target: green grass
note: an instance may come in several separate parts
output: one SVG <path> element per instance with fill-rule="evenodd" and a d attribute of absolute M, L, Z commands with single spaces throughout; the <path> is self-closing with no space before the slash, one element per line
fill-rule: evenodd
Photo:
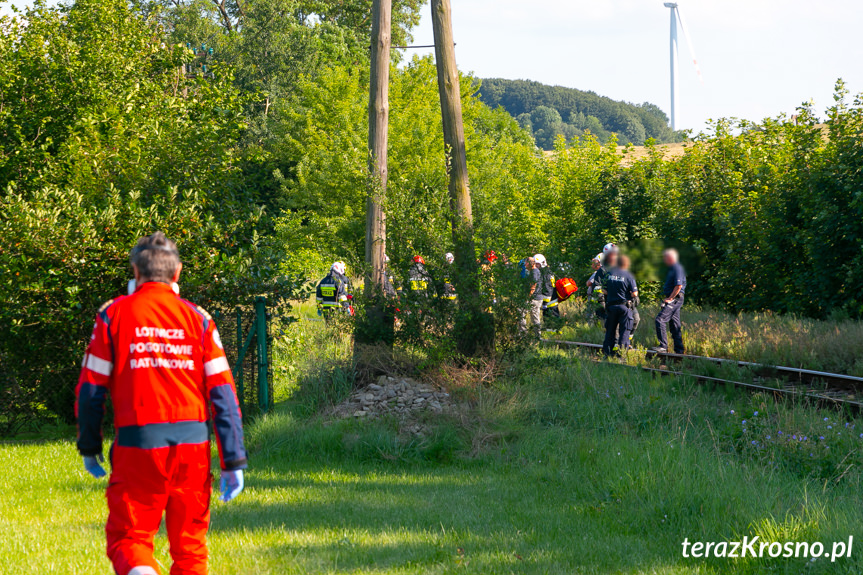
<path fill-rule="evenodd" d="M 472 390 L 472 410 L 464 416 L 425 420 L 434 432 L 426 439 L 411 438 L 393 421 L 333 423 L 305 413 L 302 402 L 286 401 L 247 430 L 252 456 L 246 491 L 232 504 L 215 503 L 210 540 L 212 574 L 369 573 L 552 573 L 687 573 L 859 573 L 863 568 L 859 553 L 838 562 L 791 560 L 705 560 L 681 558 L 682 539 L 716 541 L 758 534 L 781 540 L 840 541 L 863 536 L 863 478 L 860 471 L 863 423 L 805 407 L 773 403 L 773 399 L 724 389 L 710 390 L 678 379 L 653 380 L 639 372 L 611 365 L 595 365 L 555 350 L 540 350 L 508 363 L 494 384 Z M 103 553 L 104 484 L 85 475 L 70 441 L 0 444 L 0 563 L 7 574 L 98 574 L 111 572 Z M 170 565 L 164 536 L 157 539 L 157 556 L 164 566 Z M 779 439 L 806 435 L 807 441 Z"/>

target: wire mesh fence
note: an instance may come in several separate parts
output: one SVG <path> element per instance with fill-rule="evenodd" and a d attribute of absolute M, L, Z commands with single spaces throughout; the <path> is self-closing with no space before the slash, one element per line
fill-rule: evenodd
<path fill-rule="evenodd" d="M 45 349 L 38 340 L 23 342 L 32 352 L 11 357 L 0 350 L 0 436 L 9 436 L 37 430 L 51 424 L 71 425 L 75 423 L 74 394 L 80 371 L 80 362 L 89 333 L 89 325 L 81 327 L 80 333 L 70 334 L 68 349 Z M 246 418 L 267 412 L 273 403 L 272 328 L 271 315 L 261 301 L 242 306 L 213 306 L 212 315 L 219 329 L 222 342 L 237 383 L 242 412 Z M 110 427 L 113 418 L 109 401 L 105 421 L 106 427 Z M 258 317 L 265 324 L 260 328 Z"/>
<path fill-rule="evenodd" d="M 36 363 L 29 365 L 14 365 L 4 357 L 0 357 L 0 435 L 9 435 L 34 430 L 47 422 L 70 424 L 74 422 L 74 391 L 78 376 L 79 367 L 74 364 L 65 368 L 54 365 L 47 366 Z"/>
<path fill-rule="evenodd" d="M 220 336 L 234 376 L 238 397 L 245 418 L 267 412 L 272 407 L 273 401 L 272 326 L 270 313 L 265 306 L 251 305 L 228 309 L 216 309 L 212 315 L 220 331 Z M 265 322 L 262 330 L 258 322 Z"/>

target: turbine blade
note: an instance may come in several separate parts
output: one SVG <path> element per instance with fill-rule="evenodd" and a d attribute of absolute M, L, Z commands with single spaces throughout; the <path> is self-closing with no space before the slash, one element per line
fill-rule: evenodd
<path fill-rule="evenodd" d="M 682 32 L 684 37 L 698 77 L 701 83 L 704 84 L 703 78 L 692 43 L 688 34 L 686 28 L 682 15 L 679 8 L 675 8 Z"/>

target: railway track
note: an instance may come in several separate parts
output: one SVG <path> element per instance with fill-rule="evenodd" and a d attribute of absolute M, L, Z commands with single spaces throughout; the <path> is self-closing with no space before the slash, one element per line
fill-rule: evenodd
<path fill-rule="evenodd" d="M 770 365 L 722 358 L 658 352 L 649 350 L 644 352 L 646 360 L 658 360 L 662 362 L 659 367 L 620 365 L 659 375 L 664 375 L 693 378 L 700 382 L 707 382 L 727 385 L 729 384 L 754 391 L 760 391 L 787 396 L 800 397 L 837 406 L 846 406 L 856 410 L 863 410 L 863 378 L 854 376 L 805 369 Z M 722 365 L 729 365 L 750 370 L 754 374 L 756 383 L 736 381 L 668 368 L 668 364 L 689 362 Z M 594 353 L 601 352 L 602 346 L 597 344 L 558 340 L 542 340 L 544 344 L 566 349 L 574 349 Z M 776 381 L 778 385 L 765 385 L 769 381 Z"/>

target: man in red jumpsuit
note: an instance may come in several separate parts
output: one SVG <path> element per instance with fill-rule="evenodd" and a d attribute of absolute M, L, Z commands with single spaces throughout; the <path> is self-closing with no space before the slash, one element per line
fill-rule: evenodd
<path fill-rule="evenodd" d="M 247 462 L 240 411 L 232 375 L 215 325 L 208 313 L 174 293 L 170 284 L 177 282 L 182 267 L 175 244 L 159 232 L 140 239 L 129 256 L 137 286 L 133 294 L 109 301 L 100 308 L 77 386 L 78 448 L 88 472 L 97 477 L 103 476 L 101 433 L 106 397 L 110 393 L 113 402 L 115 434 L 110 456 L 112 469 L 107 491 L 109 514 L 106 528 L 107 553 L 118 575 L 159 575 L 159 569 L 153 555 L 154 537 L 164 516 L 173 564 L 171 575 L 206 575 L 208 558 L 206 543 L 211 490 L 210 453 L 208 421 L 212 422 L 218 446 L 222 472 L 222 500 L 229 501 L 243 489 L 243 471 Z"/>

